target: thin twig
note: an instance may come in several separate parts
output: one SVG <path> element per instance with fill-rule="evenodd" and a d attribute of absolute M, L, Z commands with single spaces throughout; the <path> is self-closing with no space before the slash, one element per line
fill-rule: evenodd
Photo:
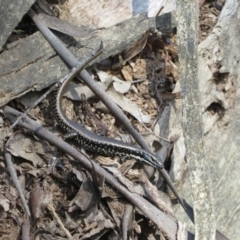
<path fill-rule="evenodd" d="M 27 203 L 25 197 L 20 183 L 17 176 L 14 166 L 12 162 L 11 154 L 8 151 L 9 146 L 12 139 L 13 139 L 14 135 L 12 135 L 7 142 L 6 146 L 5 144 L 4 152 L 5 160 L 7 164 L 8 169 L 11 176 L 13 182 L 17 190 L 21 200 L 24 208 L 29 218 L 31 215 L 31 214 Z"/>
<path fill-rule="evenodd" d="M 68 230 L 69 229 L 66 229 L 61 220 L 58 216 L 52 204 L 53 203 L 50 203 L 47 208 L 48 208 L 48 209 L 51 213 L 56 221 L 60 227 L 65 233 L 68 239 L 72 240 L 73 238 L 71 234 Z"/>
<path fill-rule="evenodd" d="M 127 204 L 125 210 L 122 221 L 122 236 L 123 240 L 127 240 L 128 238 L 128 232 L 129 220 L 133 210 L 133 206 L 129 204 Z"/>
<path fill-rule="evenodd" d="M 24 219 L 22 223 L 22 239 L 25 240 L 29 240 L 30 238 L 30 223 L 29 219 Z"/>

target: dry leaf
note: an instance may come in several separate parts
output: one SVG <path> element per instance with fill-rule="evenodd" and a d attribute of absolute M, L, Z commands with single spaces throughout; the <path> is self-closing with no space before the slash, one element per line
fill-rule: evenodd
<path fill-rule="evenodd" d="M 151 116 L 149 115 L 144 115 L 139 107 L 123 95 L 119 93 L 118 93 L 112 88 L 107 92 L 110 97 L 111 97 L 113 101 L 119 105 L 123 110 L 129 113 L 136 118 L 139 122 L 144 123 L 149 123 L 151 119 Z"/>
<path fill-rule="evenodd" d="M 121 66 L 124 66 L 128 60 L 132 59 L 134 57 L 139 53 L 142 51 L 146 44 L 148 36 L 149 36 L 150 31 L 146 31 L 139 40 L 134 43 L 129 49 L 123 51 L 119 57 L 119 62 L 115 63 L 112 67 L 112 69 L 115 69 Z"/>
<path fill-rule="evenodd" d="M 78 192 L 69 205 L 69 212 L 74 211 L 76 206 L 80 208 L 83 212 L 84 211 L 88 209 L 92 206 L 96 204 L 98 199 L 97 200 L 97 195 L 95 191 L 95 189 L 91 181 L 88 178 L 84 180 Z"/>
<path fill-rule="evenodd" d="M 85 229 L 84 227 L 83 232 L 88 231 L 88 233 L 84 233 L 84 237 L 83 235 L 80 239 L 98 239 L 104 234 L 109 230 L 107 229 L 112 229 L 115 227 L 113 223 L 108 219 L 106 219 L 100 211 L 99 212 L 92 221 L 91 226 L 85 219 Z"/>
<path fill-rule="evenodd" d="M 21 133 L 17 133 L 12 140 L 9 147 L 8 151 L 15 156 L 24 158 L 25 159 L 32 162 L 32 163 L 35 167 L 38 166 L 42 166 L 44 162 L 43 163 L 43 159 L 39 156 L 39 154 L 43 154 L 43 155 L 50 151 L 51 149 L 47 143 L 47 142 L 41 140 L 37 141 L 32 137 L 25 135 Z"/>
<path fill-rule="evenodd" d="M 8 210 L 9 212 L 10 202 L 6 197 L 1 194 L 0 195 L 0 205 L 4 210 L 5 211 L 7 212 Z"/>
<path fill-rule="evenodd" d="M 41 215 L 42 215 L 45 209 L 50 202 L 51 200 L 51 195 L 43 192 L 38 183 L 35 183 L 31 192 L 30 199 L 30 203 L 31 211 L 35 222 Z"/>
<path fill-rule="evenodd" d="M 85 173 L 76 169 L 72 169 L 72 172 L 76 177 L 79 181 L 80 182 L 82 182 L 86 177 Z"/>
<path fill-rule="evenodd" d="M 109 85 L 110 87 L 110 83 L 113 83 L 113 85 L 116 91 L 120 93 L 125 93 L 129 91 L 131 87 L 131 83 L 129 82 L 124 81 L 114 76 L 112 76 L 108 74 L 105 72 L 99 70 L 95 68 L 97 74 L 101 82 L 104 82 L 109 83 L 108 87 Z"/>

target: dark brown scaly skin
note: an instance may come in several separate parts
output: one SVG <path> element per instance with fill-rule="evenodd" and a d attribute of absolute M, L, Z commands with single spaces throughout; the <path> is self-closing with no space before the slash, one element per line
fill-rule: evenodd
<path fill-rule="evenodd" d="M 102 45 L 98 52 L 87 59 L 81 66 L 77 67 L 71 76 L 56 89 L 55 93 L 56 95 L 54 105 L 54 115 L 58 124 L 62 129 L 66 131 L 75 133 L 75 138 L 77 142 L 81 145 L 81 147 L 90 152 L 96 153 L 102 156 L 106 156 L 113 157 L 117 156 L 124 160 L 130 159 L 134 159 L 144 164 L 144 163 L 158 169 L 163 169 L 163 165 L 159 157 L 142 149 L 128 144 L 117 140 L 97 135 L 87 130 L 78 124 L 72 121 L 65 116 L 62 110 L 61 105 L 61 101 L 64 92 L 66 88 L 73 78 L 80 72 L 94 59 L 102 53 Z M 165 177 L 164 177 L 167 183 L 170 187 L 180 202 L 182 203 L 181 199 L 171 181 Z"/>

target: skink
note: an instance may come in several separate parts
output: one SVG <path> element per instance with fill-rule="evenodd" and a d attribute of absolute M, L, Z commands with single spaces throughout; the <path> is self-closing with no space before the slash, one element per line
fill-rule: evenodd
<path fill-rule="evenodd" d="M 169 177 L 166 173 L 160 158 L 156 155 L 142 149 L 117 140 L 97 135 L 87 130 L 75 122 L 66 117 L 62 110 L 61 104 L 61 100 L 66 89 L 68 85 L 75 76 L 80 72 L 94 59 L 102 53 L 102 45 L 99 50 L 93 55 L 89 57 L 73 71 L 71 75 L 57 88 L 55 92 L 54 111 L 54 115 L 58 125 L 65 131 L 75 133 L 75 139 L 80 146 L 86 150 L 90 152 L 96 153 L 102 156 L 115 157 L 115 156 L 120 157 L 121 160 L 134 159 L 139 162 L 145 164 L 149 165 L 159 170 L 165 180 L 179 201 L 182 205 L 184 207 L 182 200 L 175 188 Z"/>

